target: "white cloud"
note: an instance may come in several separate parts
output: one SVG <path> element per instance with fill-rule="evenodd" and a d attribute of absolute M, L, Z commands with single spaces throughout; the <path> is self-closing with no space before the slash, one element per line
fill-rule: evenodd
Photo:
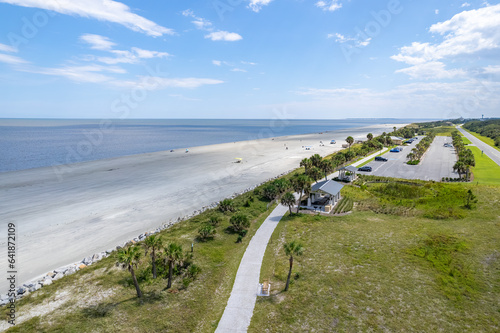
<path fill-rule="evenodd" d="M 197 20 L 191 22 L 196 26 L 197 29 L 211 31 L 213 28 L 212 23 L 209 21 L 205 19 L 201 18 L 197 18 Z"/>
<path fill-rule="evenodd" d="M 221 66 L 222 62 L 218 60 L 212 60 L 212 64 L 216 65 L 217 66 Z"/>
<path fill-rule="evenodd" d="M 243 39 L 241 38 L 243 37 L 236 33 L 232 33 L 225 31 L 216 31 L 218 32 L 213 32 L 205 36 L 205 38 L 210 39 L 213 41 L 237 41 Z"/>
<path fill-rule="evenodd" d="M 275 105 L 271 107 L 285 107 L 289 113 L 303 113 L 303 109 L 314 109 L 316 118 L 327 117 L 333 117 L 346 118 L 345 110 L 349 110 L 350 115 L 358 117 L 369 117 L 379 113 L 389 117 L 399 117 L 410 114 L 416 117 L 429 118 L 448 118 L 469 117 L 500 108 L 500 83 L 474 80 L 469 80 L 458 82 L 419 82 L 397 86 L 389 90 L 380 90 L 352 88 L 305 88 L 295 92 L 296 95 L 301 96 L 302 101 Z"/>
<path fill-rule="evenodd" d="M 443 62 L 433 61 L 415 65 L 407 68 L 402 69 L 395 71 L 398 73 L 402 73 L 406 74 L 415 79 L 453 79 L 463 77 L 465 77 L 466 73 L 463 69 L 456 69 L 446 70 Z"/>
<path fill-rule="evenodd" d="M 439 13 L 439 9 L 435 9 L 435 14 L 438 15 Z"/>
<path fill-rule="evenodd" d="M 441 35 L 443 39 L 440 43 L 428 43 L 414 42 L 409 46 L 405 46 L 401 48 L 399 54 L 392 56 L 391 59 L 414 66 L 413 68 L 398 71 L 412 75 L 414 77 L 419 73 L 423 74 L 426 79 L 429 73 L 428 69 L 433 68 L 437 70 L 436 78 L 443 78 L 460 76 L 463 72 L 455 70 L 445 71 L 441 64 L 446 59 L 453 59 L 459 56 L 472 56 L 480 57 L 493 51 L 498 54 L 500 50 L 500 5 L 496 5 L 475 10 L 464 11 L 454 16 L 449 20 L 432 25 L 429 29 L 429 32 Z"/>
<path fill-rule="evenodd" d="M 238 68 L 234 68 L 232 69 L 231 70 L 231 71 L 236 72 L 248 72 L 246 70 Z"/>
<path fill-rule="evenodd" d="M 342 8 L 342 4 L 338 1 L 340 0 L 333 0 L 329 1 L 317 1 L 315 5 L 325 11 L 330 11 L 332 12 Z"/>
<path fill-rule="evenodd" d="M 116 44 L 110 41 L 109 38 L 103 36 L 92 34 L 85 34 L 81 36 L 80 35 L 80 39 L 85 42 L 89 44 L 90 44 L 92 49 L 103 50 L 109 50 Z"/>
<path fill-rule="evenodd" d="M 17 52 L 17 49 L 11 46 L 3 44 L 0 43 L 0 51 L 5 52 Z"/>
<path fill-rule="evenodd" d="M 154 58 L 166 58 L 170 56 L 167 52 L 163 52 L 146 50 L 135 47 L 132 47 L 132 51 L 140 58 L 147 58 L 145 59 Z"/>
<path fill-rule="evenodd" d="M 357 36 L 356 38 L 351 37 L 347 37 L 339 33 L 334 33 L 336 34 L 329 34 L 328 33 L 327 38 L 335 38 L 335 42 L 340 43 L 344 43 L 353 42 L 351 46 L 354 47 L 365 47 L 369 45 L 372 39 L 368 37 L 366 40 L 361 39 L 361 36 Z"/>
<path fill-rule="evenodd" d="M 166 34 L 173 34 L 173 30 L 159 25 L 154 22 L 136 14 L 132 13 L 129 7 L 123 3 L 111 0 L 0 0 L 0 2 L 26 7 L 37 8 L 54 11 L 58 13 L 69 15 L 75 15 L 87 18 L 93 18 L 102 21 L 106 21 L 120 24 L 134 31 L 144 33 L 148 35 L 157 37 Z"/>
<path fill-rule="evenodd" d="M 195 17 L 194 11 L 190 9 L 185 9 L 187 10 L 182 11 L 182 15 L 188 17 Z"/>
<path fill-rule="evenodd" d="M 256 66 L 254 65 L 258 65 L 257 64 L 253 62 L 241 61 L 242 64 Z"/>
<path fill-rule="evenodd" d="M 496 66 L 490 65 L 484 68 L 484 73 L 489 74 L 499 75 L 500 73 L 500 66 Z"/>
<path fill-rule="evenodd" d="M 137 87 L 149 87 L 153 89 L 172 88 L 181 88 L 192 89 L 200 87 L 206 85 L 212 85 L 221 84 L 225 82 L 223 81 L 214 79 L 202 78 L 174 78 L 152 77 L 139 77 L 139 81 L 134 81 L 116 82 L 116 85 L 132 88 Z"/>
<path fill-rule="evenodd" d="M 262 8 L 263 6 L 267 6 L 273 0 L 250 0 L 248 7 L 249 8 L 255 12 L 259 12 Z"/>
<path fill-rule="evenodd" d="M 468 3 L 466 2 L 461 5 L 462 8 L 472 6 Z"/>
<path fill-rule="evenodd" d="M 0 53 L 0 62 L 16 65 L 20 64 L 24 64 L 29 63 L 26 61 L 16 56 L 9 55 Z"/>
<path fill-rule="evenodd" d="M 114 50 L 113 48 L 116 44 L 106 37 L 92 34 L 84 34 L 79 38 L 83 41 L 90 44 L 92 49 L 107 51 L 115 55 L 115 57 L 88 57 L 83 60 L 92 61 L 95 59 L 100 62 L 110 65 L 121 63 L 126 63 L 130 64 L 137 63 L 141 59 L 162 58 L 166 58 L 170 56 L 167 52 L 162 52 L 142 49 L 132 46 L 131 51 L 125 50 Z"/>
<path fill-rule="evenodd" d="M 113 81 L 113 77 L 101 73 L 106 72 L 115 74 L 119 73 L 120 75 L 127 72 L 121 68 L 110 66 L 104 66 L 92 64 L 93 65 L 77 66 L 64 66 L 57 68 L 26 69 L 25 71 L 41 74 L 64 77 L 76 82 L 99 83 L 109 82 Z"/>

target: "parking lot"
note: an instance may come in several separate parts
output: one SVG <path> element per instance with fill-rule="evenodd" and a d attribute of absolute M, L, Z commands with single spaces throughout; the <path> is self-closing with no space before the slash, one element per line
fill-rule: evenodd
<path fill-rule="evenodd" d="M 439 181 L 444 177 L 458 177 L 458 173 L 453 171 L 453 166 L 457 160 L 455 151 L 453 147 L 444 147 L 445 142 L 451 143 L 451 137 L 436 136 L 433 142 L 422 158 L 421 162 L 417 165 L 410 165 L 406 164 L 407 160 L 407 156 L 420 140 L 424 136 L 418 136 L 419 140 L 415 140 L 413 143 L 403 147 L 402 151 L 398 153 L 388 152 L 382 155 L 389 160 L 386 162 L 372 161 L 366 165 L 372 167 L 372 172 L 363 172 L 359 171 L 359 174 L 363 174 L 398 178 L 411 179 L 432 180 Z"/>

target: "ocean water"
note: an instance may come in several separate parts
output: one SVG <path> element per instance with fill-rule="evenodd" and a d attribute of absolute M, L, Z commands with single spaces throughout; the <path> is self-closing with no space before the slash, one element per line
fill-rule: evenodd
<path fill-rule="evenodd" d="M 106 120 L 34 119 L 0 119 L 0 172 L 11 171 L 96 160 L 122 156 L 176 149 L 185 149 L 190 147 L 279 136 L 331 131 L 340 129 L 390 123 L 407 123 L 426 120 L 418 119 L 353 119 L 331 120 L 256 120 L 178 119 L 144 120 L 131 119 L 127 120 Z"/>

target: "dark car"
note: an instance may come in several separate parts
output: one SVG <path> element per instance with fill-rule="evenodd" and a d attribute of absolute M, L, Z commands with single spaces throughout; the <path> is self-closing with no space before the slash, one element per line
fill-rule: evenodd
<path fill-rule="evenodd" d="M 387 162 L 388 160 L 387 158 L 380 156 L 376 156 L 375 159 L 375 161 L 380 161 Z"/>
<path fill-rule="evenodd" d="M 392 149 L 391 148 L 390 152 L 394 152 L 399 153 L 400 151 L 401 150 L 397 147 Z"/>
<path fill-rule="evenodd" d="M 372 171 L 372 167 L 368 166 L 365 166 L 358 168 L 358 172 L 359 171 L 371 172 Z"/>

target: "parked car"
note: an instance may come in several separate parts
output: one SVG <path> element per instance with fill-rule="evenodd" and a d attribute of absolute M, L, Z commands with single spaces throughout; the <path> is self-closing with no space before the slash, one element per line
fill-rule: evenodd
<path fill-rule="evenodd" d="M 403 143 L 409 144 L 413 143 L 414 140 L 411 139 L 406 141 Z"/>
<path fill-rule="evenodd" d="M 359 168 L 358 167 L 358 171 L 370 172 L 372 171 L 372 167 L 368 166 L 364 166 Z"/>
<path fill-rule="evenodd" d="M 330 143 L 331 144 L 336 144 L 336 142 L 333 138 Z"/>
<path fill-rule="evenodd" d="M 387 158 L 380 156 L 376 156 L 375 159 L 375 161 L 379 161 L 386 162 L 389 160 Z"/>
<path fill-rule="evenodd" d="M 403 149 L 398 148 L 400 147 L 396 147 L 390 150 L 390 152 L 393 152 L 398 153 Z"/>

